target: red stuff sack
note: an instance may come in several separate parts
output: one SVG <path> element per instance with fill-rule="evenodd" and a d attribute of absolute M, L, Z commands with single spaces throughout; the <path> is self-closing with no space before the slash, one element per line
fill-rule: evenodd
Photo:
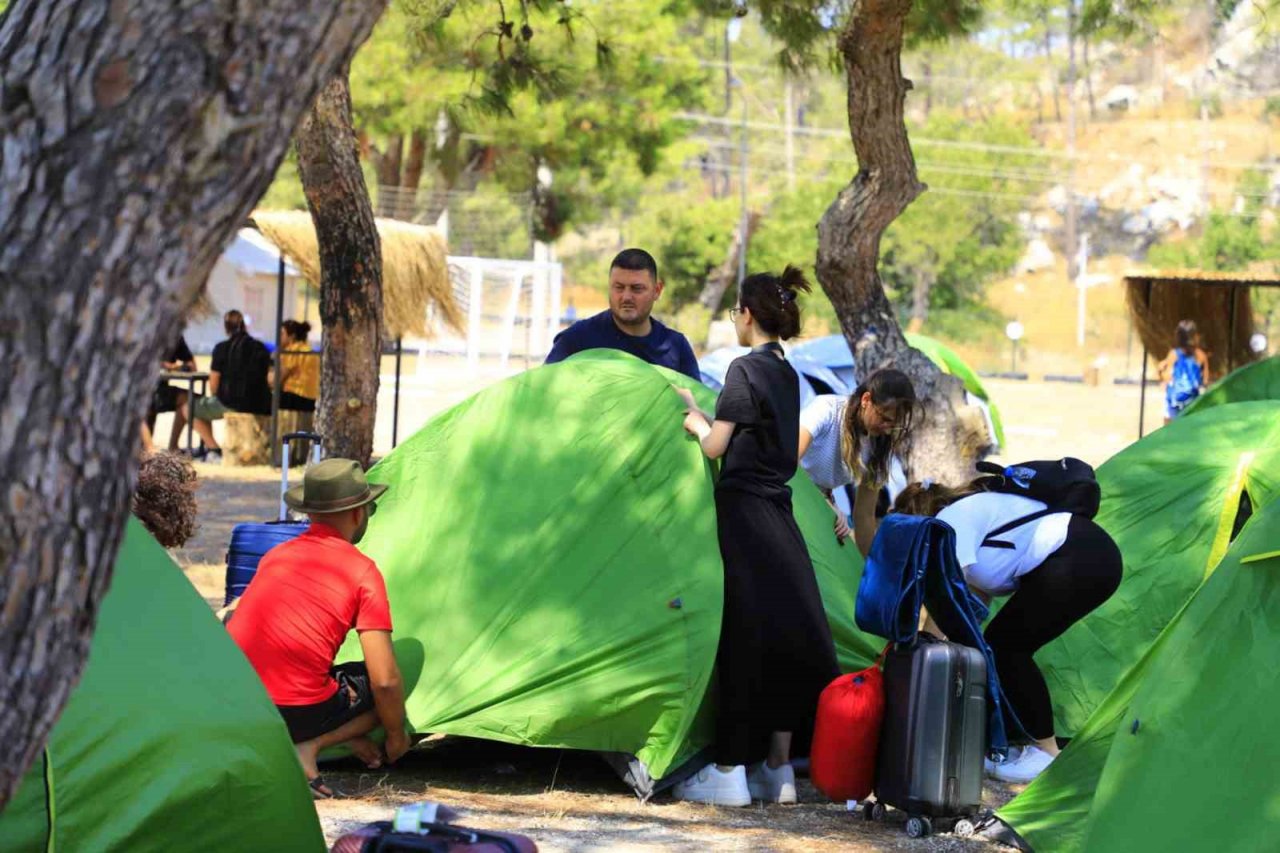
<path fill-rule="evenodd" d="M 820 695 L 810 758 L 810 776 L 815 786 L 833 801 L 863 800 L 871 794 L 874 781 L 877 752 L 885 704 L 883 679 L 880 667 L 874 666 L 859 672 L 840 676 L 831 682 Z"/>

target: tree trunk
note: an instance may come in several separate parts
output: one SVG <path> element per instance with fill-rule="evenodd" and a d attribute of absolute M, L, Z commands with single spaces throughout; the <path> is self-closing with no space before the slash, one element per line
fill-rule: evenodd
<path fill-rule="evenodd" d="M 752 236 L 757 229 L 762 215 L 756 211 L 748 211 L 745 241 L 742 232 L 742 224 L 741 219 L 735 228 L 728 254 L 725 261 L 709 273 L 697 301 L 701 305 L 714 313 L 718 310 L 730 285 L 736 283 L 741 253 L 747 250 Z"/>
<path fill-rule="evenodd" d="M 367 467 L 372 453 L 382 339 L 382 265 L 380 245 L 370 198 L 359 162 L 346 69 L 331 77 L 298 128 L 297 141 L 300 176 L 317 234 L 321 262 L 320 307 L 322 326 L 321 394 L 316 407 L 316 426 L 323 439 L 326 456 L 354 459 Z"/>
<path fill-rule="evenodd" d="M 926 187 L 919 182 L 904 120 L 904 102 L 911 84 L 902 77 L 900 62 L 904 21 L 911 6 L 910 0 L 857 0 L 838 41 L 847 76 L 849 129 L 860 168 L 850 185 L 841 192 L 818 223 L 817 277 L 834 306 L 861 377 L 889 365 L 908 373 L 925 408 L 925 420 L 914 432 L 906 463 L 912 477 L 930 476 L 953 484 L 972 477 L 974 462 L 989 444 L 981 414 L 966 404 L 960 380 L 943 374 L 927 357 L 907 345 L 884 291 L 877 269 L 881 237 L 889 225 Z"/>
<path fill-rule="evenodd" d="M 1089 110 L 1089 121 L 1096 121 L 1096 105 L 1092 77 L 1092 72 L 1089 53 L 1089 41 L 1087 33 L 1081 33 L 1082 63 L 1084 69 L 1086 90 Z"/>
<path fill-rule="evenodd" d="M 165 347 L 221 252 L 270 183 L 298 119 L 324 80 L 348 60 L 381 11 L 384 1 L 262 0 L 252 3 L 145 0 L 92 3 L 73 0 L 16 0 L 0 20 L 0 352 L 0 697 L 0 809 L 41 749 L 80 676 L 130 504 L 139 426 Z"/>
<path fill-rule="evenodd" d="M 420 129 L 412 131 L 408 153 L 401 176 L 401 196 L 398 206 L 396 218 L 411 222 L 417 213 L 418 207 L 417 203 L 419 186 L 424 168 L 428 141 L 426 132 Z"/>
<path fill-rule="evenodd" d="M 923 57 L 922 62 L 922 70 L 925 81 L 925 86 L 924 117 L 927 121 L 931 112 L 933 100 L 933 89 L 932 58 L 930 53 L 926 52 Z"/>
<path fill-rule="evenodd" d="M 1062 122 L 1062 116 L 1060 98 L 1060 86 L 1053 63 L 1052 54 L 1052 32 L 1047 11 L 1041 11 L 1041 20 L 1044 27 L 1043 46 L 1044 57 L 1049 69 L 1050 81 L 1053 97 L 1055 121 Z"/>
<path fill-rule="evenodd" d="M 402 171 L 403 136 L 396 134 L 387 139 L 385 150 L 371 149 L 373 165 L 378 185 L 378 216 L 394 216 L 398 205 Z"/>
<path fill-rule="evenodd" d="M 927 320 L 929 305 L 929 296 L 934 280 L 934 273 L 930 270 L 922 270 L 917 272 L 913 282 L 911 319 L 909 325 L 909 330 L 917 333 L 922 331 Z"/>

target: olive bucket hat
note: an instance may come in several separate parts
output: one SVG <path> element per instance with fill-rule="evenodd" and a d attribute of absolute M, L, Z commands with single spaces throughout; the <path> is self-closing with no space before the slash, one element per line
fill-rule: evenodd
<path fill-rule="evenodd" d="M 285 503 L 298 512 L 319 514 L 345 511 L 359 507 L 377 500 L 387 489 L 386 485 L 368 483 L 360 465 L 352 459 L 331 458 L 322 461 L 307 469 L 302 484 L 288 489 L 284 496 Z"/>

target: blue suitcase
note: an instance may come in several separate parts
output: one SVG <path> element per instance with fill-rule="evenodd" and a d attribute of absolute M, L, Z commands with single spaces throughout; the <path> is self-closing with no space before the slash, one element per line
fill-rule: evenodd
<path fill-rule="evenodd" d="M 297 439 L 310 440 L 315 451 L 312 461 L 318 461 L 321 437 L 315 433 L 296 432 L 287 434 L 281 438 L 283 456 L 280 511 L 278 520 L 262 523 L 242 523 L 234 527 L 226 559 L 225 599 L 224 606 L 228 605 L 242 594 L 255 574 L 262 556 L 273 547 L 294 538 L 308 528 L 309 522 L 290 520 L 283 496 L 288 487 L 290 441 Z"/>

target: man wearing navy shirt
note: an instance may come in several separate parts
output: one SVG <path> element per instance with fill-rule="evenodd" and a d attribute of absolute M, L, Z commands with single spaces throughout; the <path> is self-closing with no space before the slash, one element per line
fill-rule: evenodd
<path fill-rule="evenodd" d="M 662 293 L 664 283 L 658 278 L 656 261 L 647 251 L 629 247 L 617 255 L 611 264 L 609 276 L 609 310 L 579 321 L 558 334 L 544 363 L 556 363 L 580 351 L 596 348 L 612 348 L 627 352 L 650 363 L 678 371 L 696 380 L 700 379 L 697 362 L 690 344 L 684 335 L 667 327 L 650 316 L 654 304 Z"/>

